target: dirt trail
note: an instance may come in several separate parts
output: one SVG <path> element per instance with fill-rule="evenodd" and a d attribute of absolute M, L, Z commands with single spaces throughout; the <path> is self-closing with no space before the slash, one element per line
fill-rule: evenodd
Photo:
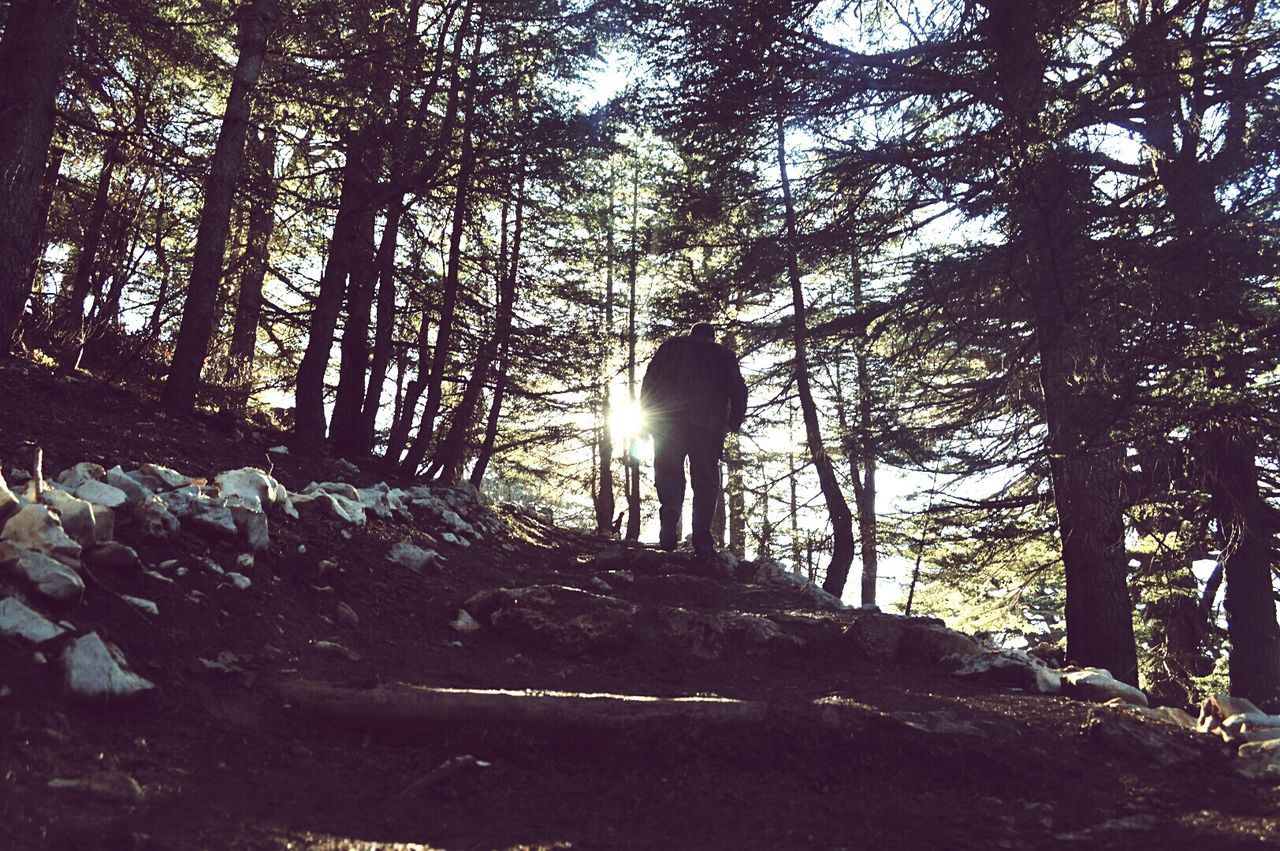
<path fill-rule="evenodd" d="M 1121 710 L 957 679 L 932 666 L 862 659 L 837 642 L 701 658 L 645 626 L 646 613 L 678 607 L 693 614 L 793 612 L 793 619 L 827 620 L 801 592 L 701 571 L 686 556 L 668 560 L 508 512 L 511 534 L 450 551 L 441 572 L 423 576 L 385 561 L 386 549 L 407 535 L 402 524 L 376 519 L 355 532 L 316 515 L 271 523 L 272 548 L 258 559 L 248 592 L 199 571 L 172 586 L 143 577 L 102 578 L 68 619 L 117 643 L 137 671 L 158 684 L 158 694 L 132 706 L 108 709 L 68 702 L 55 664 L 40 665 L 25 646 L 0 644 L 0 814 L 5 848 L 168 849 L 631 847 L 716 848 L 1223 848 L 1280 845 L 1280 810 L 1272 787 L 1239 777 L 1225 745 L 1170 727 L 1134 721 Z M 263 460 L 279 435 L 235 435 L 207 422 L 162 419 L 145 399 L 12 366 L 0 370 L 0 393 L 27 414 L 0 435 L 0 461 L 12 465 L 26 439 L 40 442 L 52 471 L 79 461 L 149 460 L 202 476 Z M 338 723 L 308 709 L 297 697 L 301 682 L 363 698 L 412 688 L 725 698 L 749 707 L 736 722 L 706 723 L 691 711 L 619 722 L 581 720 L 568 725 L 504 710 Z M 602 568 L 613 570 L 614 593 L 643 614 L 626 641 L 581 647 L 526 641 L 492 628 L 463 635 L 450 627 L 464 601 L 487 589 L 554 585 L 596 593 Z M 336 475 L 325 459 L 282 456 L 274 472 L 291 489 Z M 178 552 L 142 551 L 143 561 L 233 556 L 190 539 Z M 160 617 L 142 617 L 110 592 L 136 593 L 158 603 Z M 49 789 L 50 780 L 106 778 L 98 792 Z M 334 641 L 360 657 L 355 662 L 316 643 Z M 358 626 L 337 616 L 339 602 L 358 614 Z M 384 477 L 368 469 L 359 485 Z M 141 799 L 121 778 L 137 781 Z"/>

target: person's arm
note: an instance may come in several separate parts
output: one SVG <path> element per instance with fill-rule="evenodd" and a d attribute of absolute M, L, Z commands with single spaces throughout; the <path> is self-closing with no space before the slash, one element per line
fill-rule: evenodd
<path fill-rule="evenodd" d="M 736 355 L 730 355 L 730 391 L 728 425 L 729 431 L 737 433 L 740 429 L 746 414 L 747 398 L 747 388 Z"/>
<path fill-rule="evenodd" d="M 658 350 L 648 364 L 642 381 L 639 397 L 639 402 L 643 418 L 643 434 L 652 434 L 652 425 L 655 418 L 656 409 L 661 405 L 663 373 L 662 361 L 664 361 L 666 342 Z"/>

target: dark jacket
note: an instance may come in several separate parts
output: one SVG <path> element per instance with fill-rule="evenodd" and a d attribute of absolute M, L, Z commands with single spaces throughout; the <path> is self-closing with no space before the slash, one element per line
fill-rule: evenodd
<path fill-rule="evenodd" d="M 740 429 L 746 412 L 747 390 L 736 355 L 726 347 L 711 340 L 689 336 L 681 336 L 665 340 L 649 363 L 642 384 L 640 401 L 649 429 L 661 429 L 664 424 L 680 422 L 707 428 L 722 434 Z"/>

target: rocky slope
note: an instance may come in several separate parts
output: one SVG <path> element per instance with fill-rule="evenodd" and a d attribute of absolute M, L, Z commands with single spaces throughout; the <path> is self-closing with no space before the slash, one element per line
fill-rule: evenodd
<path fill-rule="evenodd" d="M 471 490 L 430 488 L 341 462 L 277 451 L 284 438 L 214 420 L 171 420 L 140 398 L 84 378 L 57 379 L 29 363 L 0 366 L 0 388 L 13 412 L 0 437 L 0 698 L 0 813 L 12 848 L 706 847 L 1225 847 L 1280 843 L 1269 746 L 1280 720 L 1227 701 L 1210 704 L 1199 721 L 1169 708 L 1143 709 L 1144 697 L 1096 671 L 1059 671 L 1024 654 L 996 652 L 931 621 L 847 610 L 773 565 L 697 560 L 562 530 L 517 507 L 492 505 Z"/>

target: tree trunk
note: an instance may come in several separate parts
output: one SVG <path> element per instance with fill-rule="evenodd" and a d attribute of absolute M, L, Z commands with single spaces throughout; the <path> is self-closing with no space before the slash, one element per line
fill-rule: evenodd
<path fill-rule="evenodd" d="M 186 301 L 173 359 L 161 396 L 161 405 L 174 412 L 189 413 L 193 407 L 216 318 L 216 307 L 225 249 L 229 231 L 231 207 L 243 157 L 251 97 L 260 75 L 269 35 L 280 15 L 278 0 L 253 0 L 240 8 L 237 44 L 239 54 L 225 111 L 204 191 L 204 198 Z"/>
<path fill-rule="evenodd" d="M 345 294 L 347 277 L 350 270 L 352 245 L 359 237 L 361 211 L 368 208 L 368 188 L 364 168 L 365 148 L 368 142 L 366 129 L 362 128 L 350 137 L 343 171 L 342 188 L 325 266 L 314 306 L 309 320 L 307 345 L 298 368 L 295 393 L 295 441 L 299 448 L 314 452 L 323 448 L 326 429 L 324 405 L 325 376 L 328 370 L 337 320 Z"/>
<path fill-rule="evenodd" d="M 606 249 L 605 323 L 601 361 L 600 389 L 602 425 L 599 444 L 599 484 L 595 502 L 596 530 L 598 534 L 609 535 L 612 531 L 613 518 L 616 507 L 614 478 L 612 469 L 614 450 L 611 429 L 612 408 L 611 399 L 613 373 L 610 368 L 614 349 L 614 318 L 613 314 L 615 243 L 616 237 L 614 199 L 614 170 L 611 162 L 609 176 L 609 200 L 606 212 Z"/>
<path fill-rule="evenodd" d="M 32 265 L 32 281 L 27 285 L 28 294 L 27 298 L 34 298 L 37 294 L 40 298 L 31 302 L 32 319 L 35 326 L 46 329 L 53 327 L 51 306 L 45 296 L 40 275 L 39 262 L 46 252 L 48 241 L 48 219 L 63 161 L 67 152 L 65 148 L 58 146 L 52 146 L 39 196 L 34 256 L 35 260 Z M 22 331 L 21 326 L 14 338 L 16 342 L 21 339 Z M 38 294 L 36 287 L 37 283 L 41 285 Z"/>
<path fill-rule="evenodd" d="M 4 33 L 0 40 L 0 249 L 0 358 L 13 350 L 16 333 L 29 298 L 36 265 L 40 225 L 40 194 L 55 124 L 55 104 L 67 55 L 75 32 L 79 0 L 15 0 L 9 4 Z"/>
<path fill-rule="evenodd" d="M 1022 251 L 1021 266 L 1015 273 L 1027 289 L 1040 361 L 1039 373 L 1048 436 L 1046 441 L 1066 574 L 1067 655 L 1077 664 L 1102 667 L 1124 682 L 1137 685 L 1137 660 L 1127 579 L 1127 557 L 1124 540 L 1122 478 L 1124 449 L 1108 434 L 1116 416 L 1109 355 L 1114 348 L 1103 318 L 1086 314 L 1087 282 L 1079 279 L 1080 252 L 1088 248 L 1073 188 L 1082 180 L 1041 122 L 1047 107 L 1043 90 L 1046 61 L 1037 40 L 1037 14 L 1043 7 L 1020 0 L 987 0 L 989 31 L 1002 98 L 1009 121 L 1018 130 L 1012 140 L 1009 219 Z"/>
<path fill-rule="evenodd" d="M 832 556 L 822 588 L 838 598 L 842 596 L 854 555 L 853 519 L 845 497 L 840 489 L 831 460 L 825 449 L 820 427 L 818 414 L 809 379 L 807 349 L 807 328 L 805 298 L 798 263 L 798 237 L 794 203 L 786 164 L 786 129 L 784 116 L 779 115 L 777 121 L 777 142 L 776 153 L 784 206 L 785 228 L 783 243 L 794 310 L 793 341 L 795 356 L 794 374 L 810 457 L 817 473 L 833 532 Z"/>
<path fill-rule="evenodd" d="M 115 168 L 121 161 L 117 144 L 112 141 L 104 151 L 103 160 L 88 217 L 85 223 L 83 237 L 71 285 L 63 306 L 62 327 L 63 346 L 59 359 L 59 372 L 70 373 L 78 368 L 84 351 L 86 316 L 85 305 L 97 259 L 109 203 L 110 187 Z"/>
<path fill-rule="evenodd" d="M 479 56 L 484 34 L 484 16 L 482 11 L 478 21 L 464 95 L 465 109 L 458 173 L 453 206 L 448 258 L 443 286 L 440 320 L 437 329 L 430 374 L 426 387 L 427 400 L 417 433 L 401 466 L 401 472 L 406 475 L 416 475 L 425 458 L 435 432 L 435 423 L 442 399 L 445 370 L 452 353 L 452 335 L 458 297 L 462 242 L 467 217 L 472 178 L 476 164 L 474 137 L 477 120 L 477 97 Z"/>
<path fill-rule="evenodd" d="M 628 391 L 630 403 L 633 409 L 637 405 L 636 360 L 637 334 L 637 281 L 639 252 L 638 215 L 638 195 L 640 162 L 637 154 L 633 170 L 631 209 L 631 225 L 628 276 L 629 297 L 628 308 Z M 625 462 L 629 470 L 627 485 L 628 513 L 625 540 L 637 541 L 640 535 L 641 521 L 640 465 L 638 456 L 637 437 L 632 436 L 629 444 Z"/>
<path fill-rule="evenodd" d="M 375 442 L 377 420 L 381 405 L 382 396 L 394 344 L 394 330 L 396 315 L 396 301 L 395 260 L 400 222 L 404 209 L 404 198 L 394 199 L 386 215 L 376 262 L 378 278 L 378 289 L 373 349 L 369 372 L 369 380 L 362 411 L 359 454 L 363 456 L 371 453 Z"/>
<path fill-rule="evenodd" d="M 249 145 L 252 165 L 251 186 L 254 191 L 249 222 L 245 262 L 241 274 L 225 378 L 230 392 L 231 407 L 237 414 L 244 415 L 253 388 L 254 362 L 261 311 L 263 286 L 269 263 L 269 245 L 275 225 L 275 206 L 278 186 L 274 172 L 278 132 L 272 120 L 261 134 L 251 137 Z"/>

